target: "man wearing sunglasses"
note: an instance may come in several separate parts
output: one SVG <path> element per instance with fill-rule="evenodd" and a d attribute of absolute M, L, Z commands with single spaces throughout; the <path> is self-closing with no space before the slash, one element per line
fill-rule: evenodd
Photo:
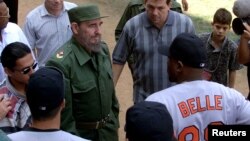
<path fill-rule="evenodd" d="M 0 0 L 0 53 L 1 53 L 4 47 L 10 43 L 16 42 L 16 41 L 24 43 L 29 46 L 28 40 L 27 39 L 22 30 L 17 24 L 10 22 L 9 21 L 10 16 L 9 11 L 10 13 L 9 9 L 3 0 Z M 4 72 L 4 70 L 1 63 L 0 64 L 0 82 L 2 82 L 6 76 L 6 75 Z"/>
<path fill-rule="evenodd" d="M 5 99 L 10 100 L 12 109 L 4 117 L 0 117 L 3 120 L 0 120 L 0 128 L 7 134 L 16 132 L 21 130 L 27 126 L 30 122 L 30 117 L 31 115 L 30 110 L 26 102 L 26 86 L 29 80 L 30 76 L 34 71 L 38 69 L 37 64 L 33 57 L 31 50 L 28 46 L 23 43 L 19 42 L 15 42 L 7 45 L 3 50 L 1 56 L 1 60 L 4 70 L 7 75 L 6 79 L 2 83 L 0 86 L 0 95 L 4 95 Z"/>

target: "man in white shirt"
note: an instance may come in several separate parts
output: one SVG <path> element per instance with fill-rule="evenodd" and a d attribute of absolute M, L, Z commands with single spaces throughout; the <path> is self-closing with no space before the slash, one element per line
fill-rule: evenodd
<path fill-rule="evenodd" d="M 155 93 L 149 96 L 145 101 L 153 101 L 163 103 L 167 108 L 173 119 L 174 129 L 175 136 L 181 141 L 186 140 L 196 140 L 203 141 L 208 140 L 207 127 L 209 125 L 224 125 L 239 124 L 250 125 L 250 102 L 246 100 L 242 94 L 235 90 L 215 82 L 202 80 L 203 67 L 205 66 L 206 58 L 206 50 L 203 46 L 203 42 L 195 35 L 186 33 L 182 33 L 175 38 L 167 52 L 160 52 L 169 57 L 168 64 L 168 72 L 170 77 L 170 81 L 178 83 L 176 85 Z"/>
<path fill-rule="evenodd" d="M 24 33 L 26 36 L 32 49 L 34 50 L 38 63 L 39 66 L 44 66 L 47 61 L 55 51 L 71 38 L 72 34 L 71 27 L 70 29 L 70 24 L 67 12 L 69 10 L 72 8 L 77 6 L 76 4 L 68 2 L 64 2 L 63 0 L 44 0 L 44 4 L 41 5 L 37 7 L 30 12 L 28 13 L 24 26 Z"/>
<path fill-rule="evenodd" d="M 9 22 L 10 15 L 9 14 L 9 9 L 3 0 L 0 0 L 0 32 L 1 30 L 0 39 L 0 54 L 5 46 L 11 43 L 16 42 L 16 41 L 21 42 L 29 46 L 28 39 L 27 41 L 26 37 L 21 29 L 17 24 Z M 5 74 L 1 62 L 0 64 L 0 83 L 3 81 L 6 75 Z"/>

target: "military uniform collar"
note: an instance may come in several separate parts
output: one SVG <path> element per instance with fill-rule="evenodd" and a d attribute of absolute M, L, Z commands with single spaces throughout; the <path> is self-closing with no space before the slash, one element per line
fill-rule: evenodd
<path fill-rule="evenodd" d="M 72 47 L 72 51 L 73 51 L 80 65 L 82 65 L 89 61 L 91 58 L 92 60 L 92 58 L 91 54 L 86 51 L 82 45 L 75 40 L 75 38 L 72 38 L 72 42 L 74 45 L 74 47 Z M 100 53 L 97 53 L 97 55 L 106 56 L 104 52 L 103 51 L 102 49 Z"/>

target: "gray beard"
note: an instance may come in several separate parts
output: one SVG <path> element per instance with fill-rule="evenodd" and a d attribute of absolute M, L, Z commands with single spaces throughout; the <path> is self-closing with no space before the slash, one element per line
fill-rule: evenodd
<path fill-rule="evenodd" d="M 85 47 L 86 49 L 92 51 L 90 52 L 99 53 L 101 50 L 101 42 L 96 43 L 98 44 L 91 44 L 93 45 L 85 44 Z"/>

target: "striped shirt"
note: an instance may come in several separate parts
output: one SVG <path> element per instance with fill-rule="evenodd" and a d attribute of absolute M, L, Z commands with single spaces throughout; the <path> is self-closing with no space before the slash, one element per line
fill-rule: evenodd
<path fill-rule="evenodd" d="M 225 38 L 222 45 L 221 44 L 220 48 L 215 48 L 212 43 L 212 33 L 201 33 L 203 34 L 199 34 L 199 36 L 203 42 L 207 52 L 207 59 L 205 69 L 209 71 L 212 75 L 211 77 L 211 81 L 212 81 L 222 84 L 226 86 L 229 86 L 229 82 L 228 84 L 229 78 L 228 71 L 234 71 L 238 70 L 242 68 L 240 64 L 237 61 L 237 46 L 235 42 L 230 39 L 226 36 L 225 37 Z"/>
<path fill-rule="evenodd" d="M 178 13 L 170 10 L 168 16 L 168 18 L 165 24 L 161 30 L 152 25 L 148 19 L 146 12 L 144 12 L 134 17 L 127 22 L 115 47 L 113 54 L 113 64 L 125 64 L 129 56 L 133 56 L 134 67 L 132 68 L 134 85 L 133 83 L 133 89 L 134 101 L 135 103 L 144 100 L 146 97 L 155 92 L 171 86 L 171 83 L 169 82 L 167 70 L 167 64 L 168 58 L 162 55 L 157 51 L 167 51 L 171 43 L 176 36 L 181 33 L 186 32 L 195 34 L 195 30 L 192 22 L 190 18 L 183 14 Z"/>
<path fill-rule="evenodd" d="M 44 4 L 39 6 L 33 10 L 27 15 L 25 24 L 24 25 L 24 33 L 26 36 L 32 49 L 36 49 L 36 57 L 40 66 L 44 66 L 47 60 L 54 54 L 56 50 L 60 47 L 67 41 L 71 38 L 72 34 L 72 33 L 68 16 L 67 11 L 72 8 L 77 6 L 76 4 L 67 2 L 64 2 L 64 8 L 60 15 L 58 16 L 51 15 L 46 9 L 44 5 Z"/>
<path fill-rule="evenodd" d="M 2 120 L 0 120 L 0 129 L 4 131 L 7 134 L 17 132 L 27 127 L 31 124 L 31 113 L 28 105 L 26 101 L 26 97 L 25 96 L 20 94 L 12 85 L 7 77 L 5 81 L 0 85 L 0 95 L 4 95 L 9 98 L 10 98 L 10 100 L 12 108 Z"/>

